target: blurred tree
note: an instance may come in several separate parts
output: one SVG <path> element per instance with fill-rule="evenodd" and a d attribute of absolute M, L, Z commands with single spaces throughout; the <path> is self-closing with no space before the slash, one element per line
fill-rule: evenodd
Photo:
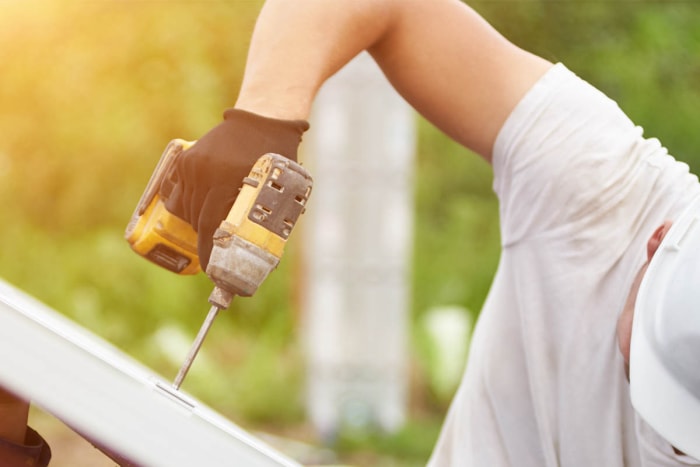
<path fill-rule="evenodd" d="M 12 193 L 14 207 L 34 225 L 69 232 L 79 232 L 98 225 L 122 225 L 149 176 L 166 141 L 176 136 L 193 139 L 218 121 L 224 108 L 233 104 L 258 3 L 254 2 L 170 2 L 101 2 L 36 2 L 3 4 L 4 14 L 0 15 L 0 57 L 3 67 L 0 101 L 1 154 L 6 162 L 4 191 Z"/>
<path fill-rule="evenodd" d="M 693 0 L 588 1 L 584 0 L 485 0 L 472 3 L 476 9 L 514 42 L 553 61 L 561 61 L 582 77 L 598 87 L 618 102 L 633 120 L 644 128 L 647 137 L 658 137 L 674 156 L 687 162 L 696 171 L 700 170 L 700 132 L 696 131 L 699 123 L 700 83 L 700 2 Z"/>

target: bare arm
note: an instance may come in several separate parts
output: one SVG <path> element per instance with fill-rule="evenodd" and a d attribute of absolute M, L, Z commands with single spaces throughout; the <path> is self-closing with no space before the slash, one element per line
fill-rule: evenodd
<path fill-rule="evenodd" d="M 552 64 L 511 44 L 471 9 L 457 0 L 356 0 L 341 3 L 327 0 L 268 0 L 260 14 L 252 40 L 243 83 L 236 107 L 276 118 L 308 118 L 313 100 L 322 83 L 362 50 L 369 51 L 397 90 L 423 115 L 452 138 L 490 160 L 494 140 L 507 116 L 523 95 Z"/>

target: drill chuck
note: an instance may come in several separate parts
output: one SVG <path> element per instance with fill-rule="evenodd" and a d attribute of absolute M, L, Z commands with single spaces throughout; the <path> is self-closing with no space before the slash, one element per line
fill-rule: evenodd
<path fill-rule="evenodd" d="M 214 245 L 207 269 L 207 274 L 217 286 L 235 295 L 246 296 L 251 296 L 274 268 L 279 264 L 279 258 L 251 242 L 231 233 L 231 229 L 225 223 L 223 228 L 219 228 L 214 235 Z"/>

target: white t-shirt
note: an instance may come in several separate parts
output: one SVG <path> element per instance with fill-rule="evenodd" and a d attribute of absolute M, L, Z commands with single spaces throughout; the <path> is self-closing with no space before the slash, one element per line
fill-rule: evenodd
<path fill-rule="evenodd" d="M 451 407 L 430 464 L 434 466 L 515 467 L 575 466 L 590 467 L 698 465 L 692 458 L 674 455 L 671 446 L 639 419 L 630 404 L 628 384 L 616 337 L 616 323 L 636 273 L 646 259 L 646 241 L 664 220 L 673 219 L 700 189 L 696 176 L 689 174 L 687 165 L 674 160 L 656 139 L 646 139 L 614 102 L 559 64 L 552 68 L 519 103 L 502 128 L 494 147 L 494 189 L 500 201 L 502 252 L 498 269 L 473 336 L 467 369 Z"/>

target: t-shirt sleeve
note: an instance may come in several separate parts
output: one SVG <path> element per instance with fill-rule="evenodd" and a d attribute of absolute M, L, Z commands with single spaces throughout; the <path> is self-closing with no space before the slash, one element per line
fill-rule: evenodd
<path fill-rule="evenodd" d="M 24 444 L 16 444 L 4 439 L 0 438 L 0 458 L 4 467 L 44 467 L 48 466 L 51 456 L 51 451 L 46 441 L 37 432 L 28 427 Z"/>
<path fill-rule="evenodd" d="M 537 236 L 564 236 L 583 231 L 592 236 L 634 230 L 651 211 L 660 209 L 653 203 L 666 191 L 678 192 L 690 184 L 697 184 L 697 179 L 689 175 L 687 165 L 675 162 L 656 138 L 644 139 L 642 128 L 635 126 L 614 101 L 560 65 L 556 65 L 518 104 L 502 128 L 494 147 L 494 189 L 499 198 L 503 240 L 504 246 Z M 670 170 L 675 172 L 660 178 L 661 173 Z M 631 235 L 615 235 L 620 240 Z"/>

